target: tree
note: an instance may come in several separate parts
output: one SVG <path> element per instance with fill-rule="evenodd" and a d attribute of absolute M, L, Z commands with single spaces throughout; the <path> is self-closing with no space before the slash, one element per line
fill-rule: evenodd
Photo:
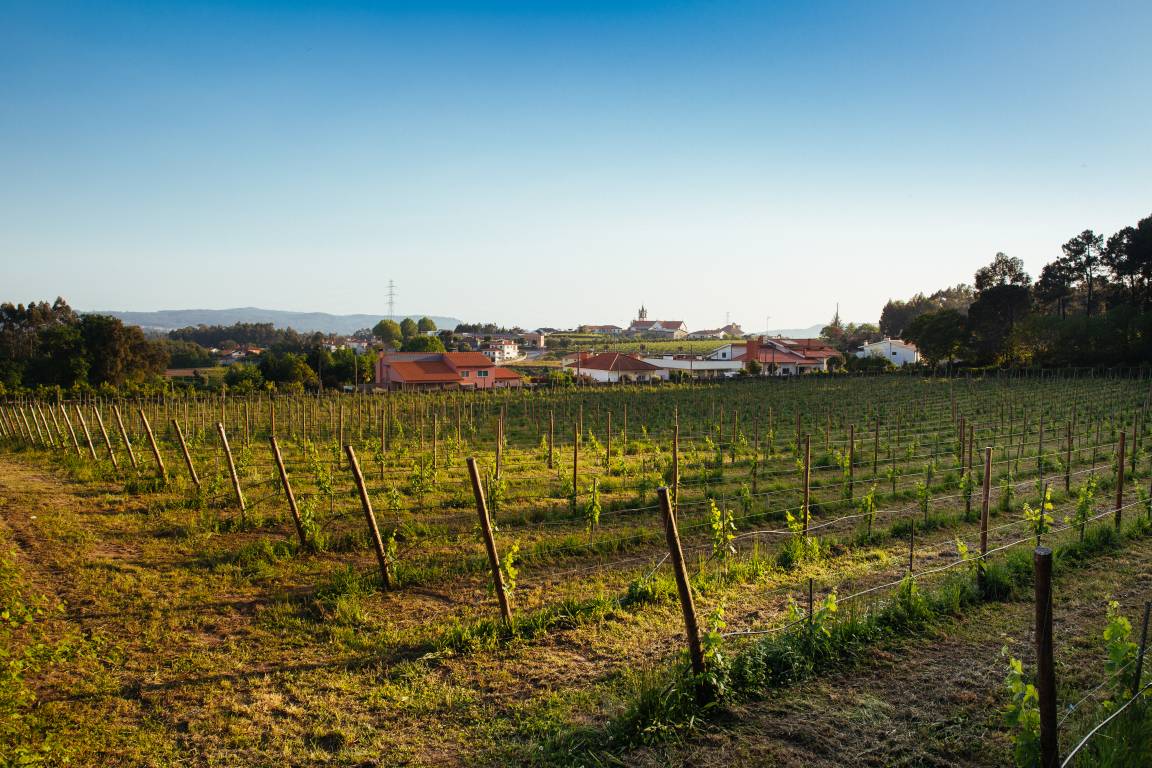
<path fill-rule="evenodd" d="M 1105 264 L 1114 279 L 1126 287 L 1131 303 L 1142 311 L 1146 311 L 1152 298 L 1152 215 L 1139 221 L 1135 227 L 1127 227 L 1121 230 L 1108 239 L 1103 258 Z"/>
<path fill-rule="evenodd" d="M 1085 314 L 1091 316 L 1095 307 L 1096 288 L 1104 272 L 1104 240 L 1102 235 L 1097 235 L 1091 230 L 1084 230 L 1081 234 L 1069 240 L 1062 247 L 1067 268 L 1085 292 Z"/>
<path fill-rule="evenodd" d="M 420 318 L 417 324 L 417 328 L 420 333 L 426 333 L 435 332 L 437 328 L 436 324 L 428 316 Z"/>
<path fill-rule="evenodd" d="M 1038 301 L 1047 306 L 1055 305 L 1062 320 L 1066 317 L 1066 302 L 1073 294 L 1073 288 L 1075 276 L 1065 259 L 1058 259 L 1044 267 L 1035 286 L 1035 296 Z"/>
<path fill-rule="evenodd" d="M 373 335 L 384 344 L 390 347 L 395 348 L 399 346 L 404 337 L 401 327 L 396 321 L 389 319 L 383 319 L 376 324 L 372 330 Z"/>
<path fill-rule="evenodd" d="M 442 353 L 446 351 L 445 347 L 438 337 L 434 336 L 416 336 L 406 340 L 401 348 L 401 352 Z"/>
<path fill-rule="evenodd" d="M 224 378 L 224 382 L 229 389 L 239 394 L 247 394 L 261 389 L 264 385 L 264 378 L 259 368 L 255 365 L 239 363 L 229 366 Z"/>
<path fill-rule="evenodd" d="M 1002 252 L 998 252 L 991 264 L 978 270 L 975 275 L 975 285 L 978 300 L 980 294 L 994 287 L 1007 285 L 1022 286 L 1030 286 L 1031 278 L 1024 270 L 1023 263 L 1019 258 L 1009 257 Z"/>
<path fill-rule="evenodd" d="M 1031 306 L 1031 278 L 1024 270 L 1022 260 L 998 253 L 991 264 L 978 270 L 975 276 L 977 296 L 968 313 L 973 349 L 977 357 L 987 362 L 1005 362 L 1012 357 L 1009 344 L 1016 322 L 1026 316 Z"/>
<path fill-rule="evenodd" d="M 913 342 L 930 365 L 934 367 L 942 361 L 952 362 L 960 353 L 967 340 L 968 333 L 967 318 L 957 310 L 952 309 L 929 313 L 916 317 L 905 331 L 904 339 Z"/>
<path fill-rule="evenodd" d="M 410 318 L 406 318 L 400 322 L 401 333 L 404 340 L 410 339 L 418 335 L 419 330 L 416 322 Z"/>
<path fill-rule="evenodd" d="M 315 388 L 318 384 L 317 375 L 307 363 L 304 355 L 297 353 L 283 353 L 271 351 L 262 355 L 259 365 L 259 369 L 265 380 L 279 384 L 294 385 L 298 388 Z"/>
<path fill-rule="evenodd" d="M 173 368 L 196 368 L 213 366 L 215 362 L 210 352 L 199 344 L 195 342 L 169 339 L 166 344 L 170 359 L 169 366 Z"/>

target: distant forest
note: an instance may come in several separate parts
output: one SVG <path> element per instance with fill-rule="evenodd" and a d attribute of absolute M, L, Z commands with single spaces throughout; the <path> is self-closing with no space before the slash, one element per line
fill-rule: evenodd
<path fill-rule="evenodd" d="M 889 301 L 882 311 L 877 329 L 881 334 L 914 342 L 930 365 L 960 361 L 969 366 L 1087 366 L 1140 365 L 1152 362 L 1152 234 L 1152 215 L 1107 237 L 1086 229 L 1063 244 L 1060 255 L 1044 267 L 1035 281 L 1024 269 L 1021 260 L 998 252 L 992 262 L 975 273 L 973 286 L 960 285 L 927 295 L 918 294 L 905 301 Z M 836 330 L 830 326 L 824 332 L 834 339 Z"/>

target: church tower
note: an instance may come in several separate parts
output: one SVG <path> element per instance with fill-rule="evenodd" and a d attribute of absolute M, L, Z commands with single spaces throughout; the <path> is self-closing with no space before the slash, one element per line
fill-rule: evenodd
<path fill-rule="evenodd" d="M 647 320 L 647 312 L 646 307 L 642 305 L 639 310 L 638 319 L 642 321 Z"/>

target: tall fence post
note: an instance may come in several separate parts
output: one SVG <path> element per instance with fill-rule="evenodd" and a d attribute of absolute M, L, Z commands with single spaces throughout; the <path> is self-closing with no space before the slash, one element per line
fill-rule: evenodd
<path fill-rule="evenodd" d="M 1051 579 L 1052 571 L 1052 549 L 1040 546 L 1034 549 L 1035 613 L 1035 628 L 1037 667 L 1037 691 L 1039 702 L 1041 768 L 1055 768 L 1059 767 L 1058 746 L 1056 687 L 1053 654 L 1053 628 Z"/>
<path fill-rule="evenodd" d="M 200 489 L 201 483 L 179 422 L 175 417 L 171 421 L 177 435 L 178 441 L 191 478 L 196 487 Z"/>
<path fill-rule="evenodd" d="M 227 437 L 223 422 L 217 422 L 217 428 L 225 454 L 233 486 L 241 514 L 241 519 L 244 520 L 246 516 L 246 503 L 242 491 L 239 477 Z"/>
<path fill-rule="evenodd" d="M 391 590 L 391 584 L 387 556 L 372 507 L 371 502 L 363 476 L 352 445 L 345 445 L 345 451 L 356 483 L 367 525 L 370 539 L 377 558 L 381 576 L 382 585 L 385 590 Z"/>
<path fill-rule="evenodd" d="M 1125 473 L 1125 461 L 1126 431 L 1120 430 L 1119 437 L 1115 509 L 1115 514 L 1114 521 L 1117 534 L 1121 530 L 1122 519 L 1123 496 Z"/>
<path fill-rule="evenodd" d="M 700 640 L 698 623 L 674 512 L 670 501 L 668 488 L 662 485 L 658 490 L 659 501 L 663 518 L 670 562 L 672 566 L 682 610 L 692 671 L 698 680 L 702 679 L 705 669 L 702 646 Z M 705 698 L 707 692 L 698 686 L 697 693 L 698 698 Z"/>
<path fill-rule="evenodd" d="M 288 501 L 289 507 L 302 549 L 309 549 L 306 533 L 295 496 L 291 486 L 287 472 L 278 443 L 274 435 L 269 438 L 279 475 Z"/>
<path fill-rule="evenodd" d="M 502 619 L 506 625 L 510 625 L 512 621 L 511 609 L 506 592 L 498 554 L 496 549 L 491 522 L 477 465 L 474 457 L 467 457 L 467 465 L 476 503 L 481 530 L 492 573 L 494 589 L 497 599 Z"/>

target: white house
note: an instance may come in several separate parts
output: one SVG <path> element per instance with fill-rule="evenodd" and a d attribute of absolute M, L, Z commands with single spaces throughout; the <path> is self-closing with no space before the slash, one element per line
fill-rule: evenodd
<path fill-rule="evenodd" d="M 594 355 L 580 353 L 572 360 L 565 363 L 564 368 L 578 377 L 587 377 L 598 383 L 645 382 L 669 379 L 669 371 L 667 367 L 662 367 L 629 355 L 607 352 Z"/>
<path fill-rule="evenodd" d="M 736 375 L 743 369 L 744 363 L 729 359 L 711 359 L 702 356 L 686 355 L 663 355 L 661 356 L 649 356 L 642 358 L 645 362 L 668 370 L 681 372 L 695 378 L 717 378 Z"/>
<path fill-rule="evenodd" d="M 878 357 L 886 359 L 896 366 L 901 366 L 919 363 L 921 358 L 916 345 L 897 339 L 884 338 L 883 340 L 863 345 L 855 354 L 857 358 Z"/>
<path fill-rule="evenodd" d="M 507 360 L 515 359 L 520 356 L 519 349 L 519 345 L 514 341 L 506 339 L 494 339 L 482 347 L 479 351 L 493 362 L 497 364 Z"/>

